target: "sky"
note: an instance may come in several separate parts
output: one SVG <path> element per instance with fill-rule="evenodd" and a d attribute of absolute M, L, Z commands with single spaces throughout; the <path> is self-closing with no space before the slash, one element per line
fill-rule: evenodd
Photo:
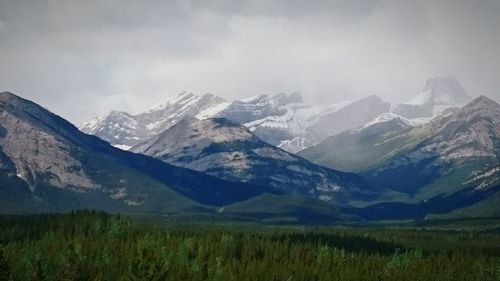
<path fill-rule="evenodd" d="M 451 76 L 456 78 L 471 96 L 485 95 L 500 101 L 500 1 L 496 0 L 421 0 L 408 1 L 402 0 L 301 0 L 180 0 L 176 1 L 130 0 L 0 0 L 0 91 L 9 91 L 34 101 L 78 125 L 95 116 L 115 109 L 138 113 L 183 91 L 200 94 L 213 93 L 231 100 L 262 94 L 301 92 L 307 103 L 322 104 L 350 100 L 374 94 L 394 103 L 409 100 L 423 88 L 427 78 L 438 76 Z"/>

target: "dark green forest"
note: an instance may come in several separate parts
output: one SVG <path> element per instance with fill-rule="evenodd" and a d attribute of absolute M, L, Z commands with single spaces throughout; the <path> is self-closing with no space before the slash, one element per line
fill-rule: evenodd
<path fill-rule="evenodd" d="M 435 230 L 421 228 L 343 227 L 315 227 L 248 225 L 178 225 L 155 223 L 145 223 L 135 218 L 92 211 L 81 211 L 69 214 L 52 214 L 25 216 L 0 216 L 0 280 L 238 280 L 436 280 L 500 280 L 500 235 L 494 232 Z"/>

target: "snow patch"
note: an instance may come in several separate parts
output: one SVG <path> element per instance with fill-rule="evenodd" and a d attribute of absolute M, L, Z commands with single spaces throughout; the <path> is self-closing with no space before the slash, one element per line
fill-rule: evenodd
<path fill-rule="evenodd" d="M 413 105 L 422 105 L 427 103 L 431 101 L 430 100 L 432 96 L 432 92 L 430 91 L 426 91 L 422 92 L 409 101 L 402 104 Z"/>
<path fill-rule="evenodd" d="M 133 147 L 128 145 L 122 144 L 116 144 L 114 145 L 113 146 L 119 149 L 124 150 L 126 151 L 131 149 Z"/>
<path fill-rule="evenodd" d="M 199 112 L 195 117 L 196 118 L 201 120 L 204 119 L 212 118 L 216 116 L 225 109 L 232 103 L 229 102 L 224 102 L 208 107 Z"/>

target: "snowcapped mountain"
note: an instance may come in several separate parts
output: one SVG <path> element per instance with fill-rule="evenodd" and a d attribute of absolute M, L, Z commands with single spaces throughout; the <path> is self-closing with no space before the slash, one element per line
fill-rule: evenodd
<path fill-rule="evenodd" d="M 395 113 L 410 119 L 417 118 L 432 118 L 440 114 L 450 108 L 461 107 L 471 101 L 471 99 L 456 79 L 448 77 L 438 77 L 434 78 L 428 79 L 424 88 L 420 93 L 408 102 L 396 106 L 391 110 Z"/>
<path fill-rule="evenodd" d="M 197 115 L 203 117 L 204 115 L 211 116 L 224 108 L 228 104 L 225 100 L 217 96 L 210 94 L 199 96 L 192 93 L 183 92 L 173 99 L 155 106 L 147 111 L 136 115 L 132 115 L 125 112 L 112 111 L 106 115 L 100 116 L 83 124 L 79 129 L 85 133 L 95 135 L 117 147 L 126 150 L 137 144 L 155 136 L 173 125 L 182 118 L 186 116 L 192 117 Z"/>
<path fill-rule="evenodd" d="M 463 89 L 456 79 L 447 77 L 436 77 L 427 80 L 425 87 L 420 93 L 408 102 L 392 106 L 388 112 L 384 112 L 361 127 L 368 127 L 377 123 L 383 123 L 396 118 L 401 122 L 409 126 L 416 127 L 425 125 L 435 117 L 447 110 L 453 108 L 458 108 L 463 106 L 472 100 Z"/>
<path fill-rule="evenodd" d="M 211 94 L 199 96 L 191 93 L 183 92 L 174 99 L 154 107 L 146 112 L 136 115 L 113 111 L 108 114 L 94 119 L 82 125 L 80 129 L 85 133 L 95 135 L 122 149 L 128 149 L 157 135 L 177 123 L 183 117 L 193 117 L 198 119 L 217 118 L 225 118 L 245 126 L 262 140 L 291 152 L 296 152 L 317 143 L 331 135 L 344 130 L 359 127 L 384 112 L 389 110 L 390 105 L 374 95 L 362 99 L 320 107 L 304 104 L 300 93 L 270 95 L 262 94 L 246 99 L 230 102 Z"/>
<path fill-rule="evenodd" d="M 378 97 L 372 95 L 361 99 L 322 106 L 313 106 L 304 103 L 299 93 L 270 95 L 260 94 L 250 98 L 230 102 L 212 94 L 196 95 L 192 93 L 183 92 L 173 99 L 160 104 L 142 113 L 134 115 L 124 112 L 113 111 L 103 116 L 98 117 L 82 125 L 80 129 L 85 133 L 95 135 L 122 149 L 128 149 L 153 137 L 171 127 L 184 117 L 193 117 L 198 119 L 217 118 L 225 118 L 245 126 L 257 136 L 266 142 L 290 152 L 295 153 L 319 143 L 328 137 L 341 132 L 397 118 L 411 126 L 423 125 L 447 109 L 462 106 L 471 100 L 455 79 L 437 77 L 428 80 L 422 92 L 410 101 L 393 107 Z"/>
<path fill-rule="evenodd" d="M 272 96 L 262 95 L 249 99 L 232 103 L 235 104 L 222 112 L 216 117 L 224 117 L 244 125 L 259 137 L 270 144 L 274 145 L 293 153 L 297 152 L 317 143 L 329 136 L 345 130 L 361 126 L 383 112 L 388 110 L 390 105 L 374 95 L 361 99 L 333 104 L 322 107 L 306 105 L 302 102 L 302 97 L 296 93 L 289 96 L 282 94 Z M 253 112 L 249 116 L 248 112 Z"/>
<path fill-rule="evenodd" d="M 278 192 L 288 194 L 312 195 L 320 199 L 342 203 L 347 198 L 366 195 L 370 193 L 368 189 L 369 185 L 356 175 L 332 170 L 316 165 L 261 140 L 246 127 L 223 118 L 199 120 L 195 118 L 184 118 L 169 129 L 151 139 L 132 148 L 131 151 L 154 157 L 171 164 L 191 169 L 234 182 L 243 182 L 255 185 L 270 185 Z"/>

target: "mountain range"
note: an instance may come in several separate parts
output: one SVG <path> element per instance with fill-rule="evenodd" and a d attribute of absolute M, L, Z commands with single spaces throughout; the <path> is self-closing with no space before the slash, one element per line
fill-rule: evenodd
<path fill-rule="evenodd" d="M 175 124 L 184 117 L 193 117 L 198 119 L 217 118 L 225 118 L 245 126 L 265 142 L 294 153 L 316 144 L 328 137 L 347 130 L 361 127 L 387 113 L 405 118 L 416 124 L 424 124 L 447 108 L 459 107 L 471 100 L 457 81 L 453 78 L 437 77 L 428 80 L 423 90 L 409 102 L 393 106 L 376 96 L 368 96 L 360 99 L 321 106 L 314 106 L 304 103 L 300 93 L 270 95 L 260 94 L 246 99 L 229 102 L 222 98 L 211 94 L 197 95 L 183 91 L 176 97 L 153 107 L 145 112 L 134 115 L 124 112 L 114 111 L 86 122 L 79 129 L 85 133 L 95 135 L 122 149 L 126 150 L 157 135 Z"/>
<path fill-rule="evenodd" d="M 454 195 L 461 194 L 463 200 L 472 198 L 471 193 L 479 194 L 486 191 L 491 192 L 499 189 L 498 172 L 498 164 L 500 160 L 500 105 L 485 96 L 480 96 L 462 108 L 449 109 L 422 126 L 413 127 L 399 117 L 332 136 L 315 146 L 300 152 L 298 155 L 317 163 L 332 168 L 359 173 L 372 184 L 384 190 L 381 194 L 384 201 L 390 201 L 408 204 L 419 204 L 437 198 L 449 197 L 458 200 Z M 447 205 L 443 200 L 439 201 L 442 206 Z"/>
<path fill-rule="evenodd" d="M 282 94 L 272 95 L 261 94 L 254 97 L 238 101 L 228 102 L 221 98 L 210 94 L 199 96 L 192 93 L 183 92 L 173 99 L 156 106 L 141 114 L 133 115 L 123 112 L 113 111 L 83 124 L 80 128 L 84 133 L 95 135 L 122 149 L 129 149 L 133 146 L 145 141 L 171 127 L 184 117 L 191 117 L 199 119 L 216 118 L 225 118 L 245 126 L 260 138 L 270 144 L 284 149 L 290 152 L 296 152 L 320 141 L 332 134 L 363 125 L 385 111 L 389 110 L 390 105 L 376 96 L 370 96 L 363 99 L 326 106 L 321 108 L 304 104 L 301 95 L 297 93 L 289 95 Z"/>
<path fill-rule="evenodd" d="M 367 185 L 360 176 L 339 172 L 315 165 L 262 142 L 245 128 L 221 119 L 222 125 L 246 132 L 250 140 L 265 149 L 275 150 L 282 157 L 296 158 L 299 167 L 308 168 L 305 172 L 317 174 L 317 178 L 301 182 L 288 180 L 288 184 L 272 185 L 263 181 L 247 180 L 233 177 L 229 180 L 177 166 L 171 165 L 148 156 L 118 149 L 94 136 L 84 134 L 67 121 L 36 104 L 8 92 L 2 92 L 0 99 L 0 213 L 29 213 L 55 211 L 59 212 L 82 208 L 96 208 L 114 212 L 168 214 L 190 213 L 221 214 L 220 206 L 227 206 L 228 210 L 238 210 L 238 217 L 244 216 L 238 204 L 248 199 L 258 202 L 272 195 L 276 202 L 302 202 L 310 206 L 288 206 L 284 215 L 304 216 L 303 211 L 313 217 L 333 219 L 339 215 L 338 208 L 320 196 L 328 194 L 342 196 Z M 260 209 L 258 205 L 255 209 L 246 210 L 250 217 Z M 274 171 L 278 173 L 287 173 L 284 167 L 277 167 Z M 223 214 L 231 216 L 231 212 L 227 211 Z M 274 210 L 282 215 L 282 210 Z"/>
<path fill-rule="evenodd" d="M 274 221 L 283 219 L 289 222 L 320 223 L 342 220 L 445 218 L 499 216 L 500 184 L 500 105 L 484 96 L 472 100 L 455 79 L 447 78 L 434 78 L 428 80 L 422 92 L 409 102 L 393 106 L 375 96 L 320 107 L 304 104 L 300 94 L 257 95 L 251 98 L 229 102 L 212 94 L 198 95 L 186 92 L 143 113 L 135 115 L 115 111 L 85 123 L 80 130 L 65 120 L 34 103 L 8 92 L 0 93 L 0 213 L 60 212 L 82 208 L 90 208 L 116 212 L 166 215 L 170 217 L 191 216 L 215 219 Z"/>
<path fill-rule="evenodd" d="M 68 122 L 33 103 L 7 92 L 2 92 L 0 96 L 0 158 L 1 190 L 5 198 L 12 198 L 19 203 L 19 208 L 29 207 L 53 210 L 63 210 L 81 207 L 97 207 L 109 210 L 131 210 L 167 212 L 167 211 L 202 204 L 223 204 L 252 197 L 268 190 L 264 187 L 233 183 L 194 171 L 167 164 L 149 157 L 120 150 L 93 136 L 86 135 Z"/>

